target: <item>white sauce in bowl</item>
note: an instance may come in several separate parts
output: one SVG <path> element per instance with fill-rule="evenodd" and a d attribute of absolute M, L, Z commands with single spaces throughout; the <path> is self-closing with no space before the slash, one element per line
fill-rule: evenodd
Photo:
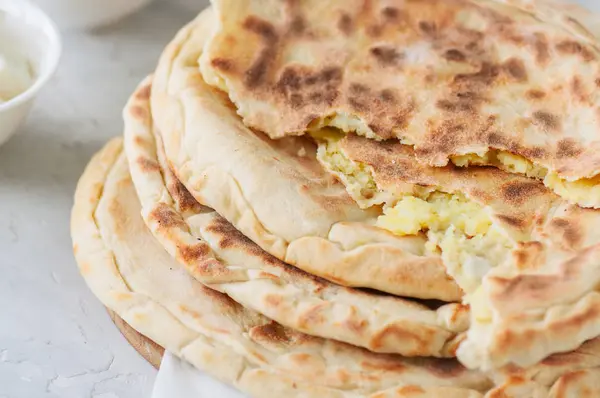
<path fill-rule="evenodd" d="M 35 80 L 35 76 L 30 63 L 25 57 L 13 52 L 4 51 L 0 51 L 0 103 L 6 102 L 14 98 L 28 89 L 32 86 Z"/>

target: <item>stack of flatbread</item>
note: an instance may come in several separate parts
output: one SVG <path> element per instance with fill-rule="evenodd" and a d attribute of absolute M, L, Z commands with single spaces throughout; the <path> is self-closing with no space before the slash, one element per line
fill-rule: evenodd
<path fill-rule="evenodd" d="M 164 52 L 154 73 L 135 90 L 124 111 L 125 135 L 112 141 L 92 159 L 77 188 L 72 220 L 74 250 L 83 276 L 98 298 L 136 330 L 193 365 L 253 397 L 600 397 L 600 44 L 593 30 L 600 30 L 591 15 L 578 8 L 531 0 L 213 0 L 213 4 L 177 35 Z"/>

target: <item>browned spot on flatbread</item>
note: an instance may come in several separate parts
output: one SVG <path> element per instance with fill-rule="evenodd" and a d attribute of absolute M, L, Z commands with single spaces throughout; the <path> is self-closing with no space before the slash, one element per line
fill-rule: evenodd
<path fill-rule="evenodd" d="M 386 19 L 391 20 L 397 20 L 401 14 L 399 9 L 398 8 L 387 6 L 389 7 L 384 7 L 381 11 L 382 14 Z"/>
<path fill-rule="evenodd" d="M 460 112 L 474 112 L 475 108 L 473 102 L 469 100 L 465 100 L 457 98 L 452 101 L 446 99 L 440 100 L 436 103 L 436 107 L 443 111 L 451 113 Z"/>
<path fill-rule="evenodd" d="M 545 258 L 544 247 L 540 242 L 525 242 L 519 243 L 518 247 L 514 250 L 512 254 L 515 266 L 520 270 L 525 271 L 532 271 L 538 269 L 542 265 Z"/>
<path fill-rule="evenodd" d="M 244 84 L 249 88 L 254 88 L 264 83 L 268 72 L 269 67 L 274 60 L 276 53 L 276 47 L 275 45 L 278 40 L 278 36 L 275 27 L 270 23 L 254 16 L 250 16 L 243 22 L 243 28 L 260 36 L 263 41 L 264 47 L 257 58 L 246 72 L 244 78 Z"/>
<path fill-rule="evenodd" d="M 425 21 L 420 21 L 418 25 L 422 33 L 429 36 L 435 36 L 437 32 L 437 26 L 435 22 Z"/>
<path fill-rule="evenodd" d="M 384 28 L 381 24 L 372 24 L 367 27 L 366 31 L 367 35 L 373 38 L 378 38 L 382 35 Z"/>
<path fill-rule="evenodd" d="M 546 94 L 544 91 L 536 89 L 531 89 L 526 92 L 526 97 L 531 100 L 539 100 L 545 98 Z"/>
<path fill-rule="evenodd" d="M 159 203 L 150 213 L 148 216 L 149 220 L 157 222 L 160 228 L 164 229 L 175 228 L 185 228 L 185 223 L 179 214 L 177 213 L 171 208 L 165 204 Z"/>
<path fill-rule="evenodd" d="M 548 366 L 557 367 L 569 365 L 577 362 L 581 359 L 581 354 L 576 351 L 571 352 L 554 354 L 548 357 L 541 361 L 541 364 Z M 581 347 L 582 349 L 587 344 L 589 344 L 589 340 L 588 343 L 584 343 Z"/>
<path fill-rule="evenodd" d="M 396 96 L 393 91 L 394 90 L 389 89 L 385 89 L 381 91 L 380 94 L 379 98 L 384 102 L 393 102 L 396 100 Z"/>
<path fill-rule="evenodd" d="M 142 171 L 147 172 L 160 172 L 160 168 L 159 164 L 155 161 L 148 159 L 144 157 L 139 157 L 136 161 L 136 162 Z"/>
<path fill-rule="evenodd" d="M 134 139 L 134 143 L 138 146 L 143 147 L 147 147 L 152 144 L 150 143 L 149 143 L 147 139 L 146 139 L 142 136 L 137 135 Z"/>
<path fill-rule="evenodd" d="M 527 220 L 526 220 L 512 216 L 504 215 L 497 215 L 496 218 L 497 218 L 502 222 L 515 228 L 523 228 L 528 225 L 527 224 Z"/>
<path fill-rule="evenodd" d="M 502 198 L 511 205 L 516 206 L 520 205 L 530 200 L 531 196 L 538 195 L 545 193 L 545 187 L 540 182 L 534 181 L 510 181 L 500 187 Z"/>
<path fill-rule="evenodd" d="M 352 332 L 358 335 L 364 335 L 365 330 L 368 326 L 368 322 L 365 320 L 358 321 L 354 319 L 348 319 L 348 320 L 344 322 L 344 325 Z"/>
<path fill-rule="evenodd" d="M 264 345 L 287 345 L 292 346 L 310 339 L 309 337 L 301 333 L 290 330 L 274 322 L 263 325 L 254 327 L 250 330 L 250 337 L 257 342 Z"/>
<path fill-rule="evenodd" d="M 433 373 L 440 377 L 447 378 L 455 378 L 459 376 L 466 371 L 466 368 L 462 365 L 455 359 L 433 359 L 431 366 L 428 366 L 428 369 Z"/>
<path fill-rule="evenodd" d="M 220 282 L 231 282 L 231 280 L 248 280 L 243 275 L 243 271 L 237 272 L 231 270 L 217 259 L 209 256 L 210 249 L 208 245 L 205 246 L 208 248 L 206 257 L 202 255 L 203 249 L 200 248 L 200 244 L 195 248 L 190 247 L 189 258 L 183 257 L 185 253 L 180 253 L 177 258 L 192 268 L 191 272 L 197 279 L 202 280 L 206 278 Z"/>
<path fill-rule="evenodd" d="M 354 26 L 352 19 L 349 14 L 345 13 L 342 13 L 339 18 L 338 20 L 338 24 L 337 25 L 339 30 L 345 34 L 348 35 L 353 32 Z"/>
<path fill-rule="evenodd" d="M 558 142 L 556 156 L 559 158 L 563 158 L 574 157 L 579 155 L 584 151 L 575 140 L 571 138 L 566 138 Z"/>
<path fill-rule="evenodd" d="M 226 249 L 231 248 L 236 246 L 236 242 L 232 239 L 227 237 L 223 237 L 219 242 L 219 247 L 222 249 Z"/>
<path fill-rule="evenodd" d="M 201 315 L 187 306 L 182 304 L 178 306 L 181 312 L 195 319 L 201 319 Z"/>
<path fill-rule="evenodd" d="M 250 16 L 246 18 L 243 24 L 244 29 L 248 30 L 254 33 L 259 35 L 266 41 L 272 41 L 277 40 L 277 35 L 275 27 L 270 23 L 255 16 Z"/>
<path fill-rule="evenodd" d="M 589 96 L 583 84 L 582 80 L 579 76 L 575 76 L 572 80 L 571 85 L 571 89 L 574 97 L 579 101 L 586 103 L 589 101 Z"/>
<path fill-rule="evenodd" d="M 558 131 L 561 126 L 561 122 L 560 117 L 549 112 L 540 110 L 533 113 L 533 121 L 545 130 L 548 131 Z"/>
<path fill-rule="evenodd" d="M 487 138 L 487 142 L 490 146 L 495 147 L 508 147 L 509 143 L 507 137 L 504 136 L 496 132 L 492 132 L 494 131 L 488 133 Z"/>
<path fill-rule="evenodd" d="M 180 210 L 184 212 L 189 211 L 195 211 L 200 212 L 203 207 L 192 195 L 182 183 L 177 179 L 173 175 L 173 182 L 167 186 L 170 194 L 177 204 Z"/>
<path fill-rule="evenodd" d="M 377 371 L 388 371 L 397 373 L 401 373 L 406 370 L 406 366 L 393 355 L 375 355 L 369 352 L 370 356 L 361 362 L 361 366 L 366 369 Z"/>
<path fill-rule="evenodd" d="M 455 123 L 451 121 L 444 121 L 443 124 L 430 135 L 430 141 L 438 151 L 445 153 L 451 153 L 456 143 L 455 135 L 461 134 L 467 127 L 461 123 Z M 415 148 L 415 152 L 418 156 L 427 155 L 427 150 L 431 151 L 431 148 Z"/>
<path fill-rule="evenodd" d="M 410 120 L 414 111 L 414 107 L 412 103 L 405 101 L 396 93 L 390 89 L 383 90 L 379 92 L 372 90 L 365 85 L 358 83 L 351 83 L 348 92 L 347 102 L 352 109 L 368 118 L 366 121 L 368 126 L 383 139 L 387 139 L 392 138 L 394 127 L 404 127 Z M 389 112 L 390 106 L 394 107 L 394 113 Z"/>
<path fill-rule="evenodd" d="M 511 58 L 503 64 L 503 68 L 507 73 L 510 76 L 515 80 L 519 82 L 525 82 L 528 80 L 528 76 L 527 71 L 524 64 L 522 60 L 515 58 Z"/>
<path fill-rule="evenodd" d="M 294 36 L 299 36 L 303 35 L 306 31 L 307 25 L 305 20 L 302 16 L 298 15 L 296 15 L 291 22 L 290 27 L 290 33 Z"/>
<path fill-rule="evenodd" d="M 525 158 L 536 159 L 543 158 L 547 153 L 545 148 L 541 147 L 521 148 L 517 145 L 512 145 L 508 147 L 512 149 L 514 148 L 516 152 L 522 156 L 527 157 Z"/>
<path fill-rule="evenodd" d="M 536 61 L 538 65 L 543 66 L 547 64 L 550 59 L 550 54 L 548 41 L 545 35 L 536 32 L 535 37 L 535 41 L 534 46 Z"/>
<path fill-rule="evenodd" d="M 145 101 L 144 102 L 149 100 L 151 95 L 151 84 L 149 84 L 138 90 L 135 96 L 137 100 L 141 101 Z"/>
<path fill-rule="evenodd" d="M 290 67 L 285 69 L 276 85 L 277 90 L 284 96 L 289 104 L 296 109 L 309 104 L 325 104 L 332 105 L 339 95 L 338 88 L 341 84 L 343 78 L 341 69 L 337 67 L 327 67 L 319 71 L 310 71 L 305 68 L 297 67 Z"/>
<path fill-rule="evenodd" d="M 457 49 L 451 49 L 446 51 L 443 55 L 444 58 L 449 61 L 456 62 L 465 62 L 466 60 L 466 56 L 464 53 Z"/>
<path fill-rule="evenodd" d="M 397 66 L 404 57 L 404 55 L 395 48 L 388 46 L 377 46 L 370 49 L 371 55 L 376 58 L 379 63 L 383 66 Z"/>
<path fill-rule="evenodd" d="M 211 64 L 214 68 L 223 72 L 230 72 L 234 70 L 234 61 L 230 59 L 222 58 L 216 58 L 211 60 Z"/>
<path fill-rule="evenodd" d="M 580 57 L 586 62 L 590 62 L 596 59 L 596 55 L 587 47 L 578 42 L 570 40 L 564 40 L 556 45 L 556 48 L 560 53 L 568 55 L 575 55 Z"/>
<path fill-rule="evenodd" d="M 457 304 L 455 307 L 450 320 L 451 320 L 452 323 L 456 323 L 460 317 L 462 317 L 469 314 L 470 312 L 470 305 L 466 304 Z"/>
<path fill-rule="evenodd" d="M 182 259 L 184 263 L 188 264 L 192 264 L 201 262 L 201 260 L 205 260 L 210 252 L 210 247 L 205 242 L 201 242 L 193 245 L 183 245 L 183 244 L 178 247 L 178 258 Z"/>
<path fill-rule="evenodd" d="M 298 320 L 298 324 L 300 327 L 307 328 L 312 325 L 320 325 L 325 322 L 325 318 L 324 311 L 329 307 L 329 303 L 323 302 L 322 303 L 314 305 L 307 309 L 301 316 Z"/>
<path fill-rule="evenodd" d="M 133 106 L 129 108 L 132 116 L 140 120 L 146 121 L 149 117 L 148 112 L 145 108 L 142 107 L 137 105 L 133 105 Z"/>
<path fill-rule="evenodd" d="M 417 356 L 429 351 L 428 344 L 430 341 L 433 332 L 424 328 L 418 334 L 411 331 L 402 325 L 392 324 L 387 326 L 373 337 L 370 344 L 371 348 L 375 350 L 379 349 L 384 346 L 389 346 L 391 341 L 401 341 L 407 345 L 414 345 L 413 351 L 407 354 L 409 354 Z"/>
<path fill-rule="evenodd" d="M 409 386 L 405 386 L 398 388 L 397 392 L 403 396 L 416 395 L 424 394 L 425 390 L 424 389 L 417 385 L 407 385 Z"/>
<path fill-rule="evenodd" d="M 486 86 L 492 84 L 499 74 L 499 67 L 487 62 L 483 63 L 479 71 L 474 73 L 468 74 L 459 74 L 455 76 L 454 81 L 456 83 L 476 83 L 486 85 Z"/>
<path fill-rule="evenodd" d="M 312 356 L 306 353 L 295 353 L 290 356 L 291 357 L 290 359 L 298 365 L 300 366 L 305 365 L 311 361 L 312 357 Z"/>
<path fill-rule="evenodd" d="M 217 245 L 222 249 L 235 248 L 243 251 L 249 255 L 254 257 L 258 257 L 261 261 L 268 265 L 282 267 L 288 269 L 286 265 L 279 260 L 264 251 L 238 230 L 231 224 L 221 217 L 215 217 L 205 229 L 207 233 L 215 234 L 218 238 Z"/>
<path fill-rule="evenodd" d="M 575 250 L 579 248 L 583 240 L 582 233 L 580 227 L 576 223 L 571 220 L 564 218 L 556 218 L 551 221 L 550 226 L 553 232 L 559 235 L 561 240 L 564 242 L 565 249 Z"/>
<path fill-rule="evenodd" d="M 141 148 L 142 151 L 148 153 L 155 153 L 156 151 L 156 147 L 153 139 L 145 136 L 135 135 L 134 140 L 134 142 L 135 146 Z"/>
<path fill-rule="evenodd" d="M 526 381 L 523 377 L 519 376 L 510 376 L 505 382 L 502 386 L 495 387 L 493 390 L 488 392 L 485 396 L 487 398 L 510 398 L 515 395 L 511 392 L 506 392 L 517 386 L 524 384 Z"/>
<path fill-rule="evenodd" d="M 276 308 L 280 307 L 283 301 L 281 295 L 269 294 L 265 296 L 264 300 L 267 306 L 270 307 Z"/>

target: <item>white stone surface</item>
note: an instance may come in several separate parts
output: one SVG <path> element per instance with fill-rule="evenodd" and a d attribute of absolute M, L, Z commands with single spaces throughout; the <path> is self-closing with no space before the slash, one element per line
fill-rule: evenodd
<path fill-rule="evenodd" d="M 122 132 L 121 110 L 129 94 L 143 77 L 153 69 L 161 50 L 179 28 L 193 17 L 206 4 L 206 0 L 158 0 L 147 9 L 112 26 L 90 34 L 70 33 L 64 36 L 64 56 L 57 76 L 43 93 L 23 131 L 0 149 L 0 398 L 74 397 L 109 398 L 149 397 L 156 372 L 125 341 L 111 322 L 103 308 L 88 290 L 79 274 L 72 255 L 69 231 L 69 219 L 75 185 L 88 160 L 108 139 Z M 594 6 L 597 0 L 588 0 Z"/>
<path fill-rule="evenodd" d="M 69 219 L 75 185 L 88 160 L 109 138 L 120 134 L 122 129 L 121 110 L 129 94 L 143 77 L 153 70 L 161 50 L 181 26 L 191 19 L 206 3 L 202 0 L 163 0 L 113 26 L 89 34 L 71 33 L 64 36 L 64 56 L 58 74 L 40 98 L 27 124 L 20 133 L 0 149 L 0 398 L 77 397 L 114 398 L 149 397 L 156 372 L 125 341 L 111 322 L 102 306 L 88 290 L 77 269 L 71 250 Z"/>

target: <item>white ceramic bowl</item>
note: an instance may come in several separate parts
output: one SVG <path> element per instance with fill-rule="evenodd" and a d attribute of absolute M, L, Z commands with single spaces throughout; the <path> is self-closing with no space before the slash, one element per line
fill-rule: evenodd
<path fill-rule="evenodd" d="M 58 65 L 61 52 L 61 43 L 58 31 L 54 23 L 36 6 L 26 0 L 0 0 L 0 53 L 5 52 L 10 44 L 10 50 L 18 53 L 29 61 L 35 73 L 35 81 L 29 89 L 7 102 L 0 104 L 0 146 L 16 132 L 27 116 L 39 92 L 53 75 Z"/>
<path fill-rule="evenodd" d="M 153 0 L 35 0 L 35 2 L 51 16 L 56 22 L 60 29 L 87 29 L 102 26 L 118 20 L 136 11 L 148 3 Z"/>

